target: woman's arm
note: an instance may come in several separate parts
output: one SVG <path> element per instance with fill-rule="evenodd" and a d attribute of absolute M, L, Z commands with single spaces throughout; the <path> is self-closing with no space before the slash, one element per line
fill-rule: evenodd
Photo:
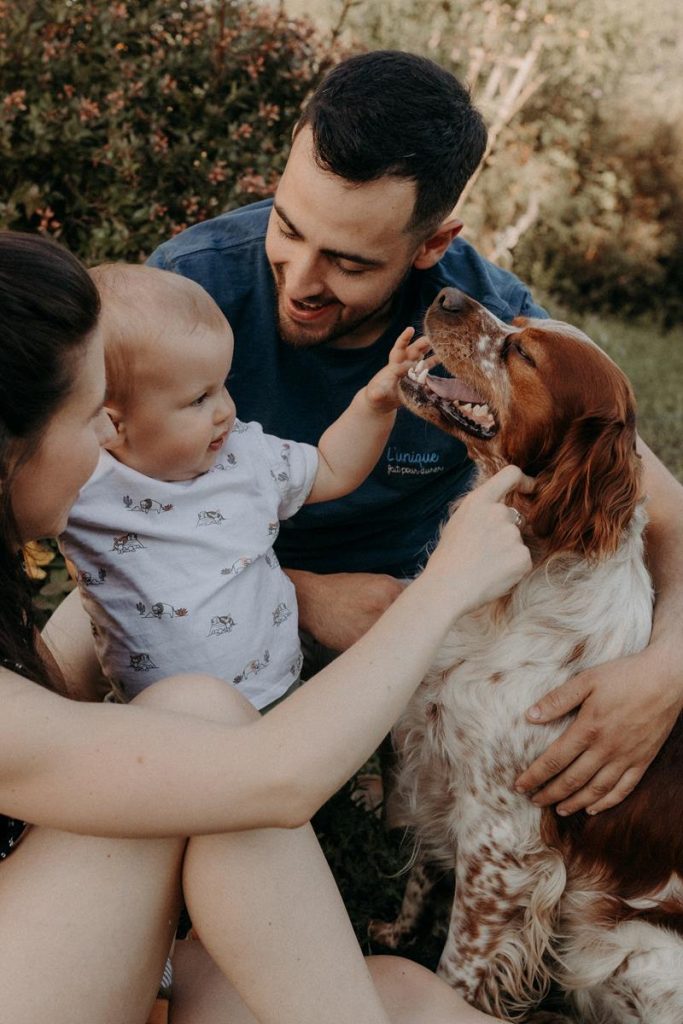
<path fill-rule="evenodd" d="M 73 590 L 52 614 L 42 633 L 42 638 L 67 682 L 68 695 L 78 700 L 101 701 L 107 688 L 95 651 L 90 618 L 83 607 L 78 590 Z"/>
<path fill-rule="evenodd" d="M 84 704 L 66 700 L 8 672 L 0 673 L 0 807 L 7 813 L 36 823 L 89 834 L 120 836 L 156 836 L 200 834 L 261 827 L 300 826 L 364 762 L 390 728 L 427 669 L 452 622 L 462 614 L 509 589 L 530 568 L 530 558 L 502 498 L 514 487 L 528 489 L 519 471 L 510 466 L 469 496 L 448 524 L 425 572 L 400 597 L 360 642 L 267 716 L 237 729 L 146 707 Z"/>

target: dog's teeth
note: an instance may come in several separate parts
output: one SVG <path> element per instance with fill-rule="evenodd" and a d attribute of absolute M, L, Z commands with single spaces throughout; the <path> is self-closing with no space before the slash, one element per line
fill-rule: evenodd
<path fill-rule="evenodd" d="M 473 407 L 471 403 L 465 403 L 460 406 L 462 410 L 468 412 L 472 412 Z"/>
<path fill-rule="evenodd" d="M 409 368 L 407 376 L 412 380 L 417 382 L 417 374 L 414 368 L 412 367 L 410 368 Z"/>
<path fill-rule="evenodd" d="M 429 372 L 427 368 L 425 368 L 418 374 L 417 380 L 419 384 L 424 384 L 427 378 Z"/>
<path fill-rule="evenodd" d="M 416 374 L 418 374 L 423 370 L 425 361 L 424 359 L 420 359 L 416 365 L 414 369 L 415 369 Z"/>

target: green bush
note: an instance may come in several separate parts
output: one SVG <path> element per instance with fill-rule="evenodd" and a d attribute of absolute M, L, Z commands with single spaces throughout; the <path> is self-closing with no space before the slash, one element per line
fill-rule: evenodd
<path fill-rule="evenodd" d="M 59 238 L 89 263 L 110 259 L 137 260 L 147 255 L 158 243 L 192 223 L 271 193 L 285 161 L 291 128 L 311 87 L 317 83 L 326 59 L 322 43 L 310 24 L 248 0 L 137 0 L 130 2 L 103 0 L 0 0 L 0 223 L 8 228 L 39 231 Z"/>
<path fill-rule="evenodd" d="M 595 118 L 587 139 L 582 139 L 571 156 L 571 165 L 562 178 L 547 176 L 540 218 L 521 239 L 514 252 L 514 271 L 538 288 L 554 294 L 572 310 L 603 310 L 629 318 L 644 313 L 654 314 L 668 326 L 683 321 L 683 177 L 680 170 L 683 150 L 672 127 L 663 121 L 631 121 L 628 135 L 606 119 Z M 552 152 L 538 155 L 552 168 Z"/>

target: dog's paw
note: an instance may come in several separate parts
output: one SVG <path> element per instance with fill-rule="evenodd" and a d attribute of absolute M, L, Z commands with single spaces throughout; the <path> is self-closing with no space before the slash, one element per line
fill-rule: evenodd
<path fill-rule="evenodd" d="M 371 940 L 389 949 L 395 950 L 400 946 L 405 937 L 396 922 L 385 922 L 372 919 L 368 925 L 368 935 Z"/>

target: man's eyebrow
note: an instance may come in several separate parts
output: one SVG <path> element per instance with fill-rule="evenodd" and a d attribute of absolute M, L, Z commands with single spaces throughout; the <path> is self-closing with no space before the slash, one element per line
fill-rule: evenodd
<path fill-rule="evenodd" d="M 385 261 L 377 259 L 372 259 L 358 254 L 345 252 L 340 250 L 326 248 L 320 251 L 325 255 L 373 268 L 384 266 Z M 278 216 L 287 226 L 290 230 L 300 238 L 304 237 L 292 222 L 286 214 L 282 207 L 274 202 L 274 209 Z"/>

